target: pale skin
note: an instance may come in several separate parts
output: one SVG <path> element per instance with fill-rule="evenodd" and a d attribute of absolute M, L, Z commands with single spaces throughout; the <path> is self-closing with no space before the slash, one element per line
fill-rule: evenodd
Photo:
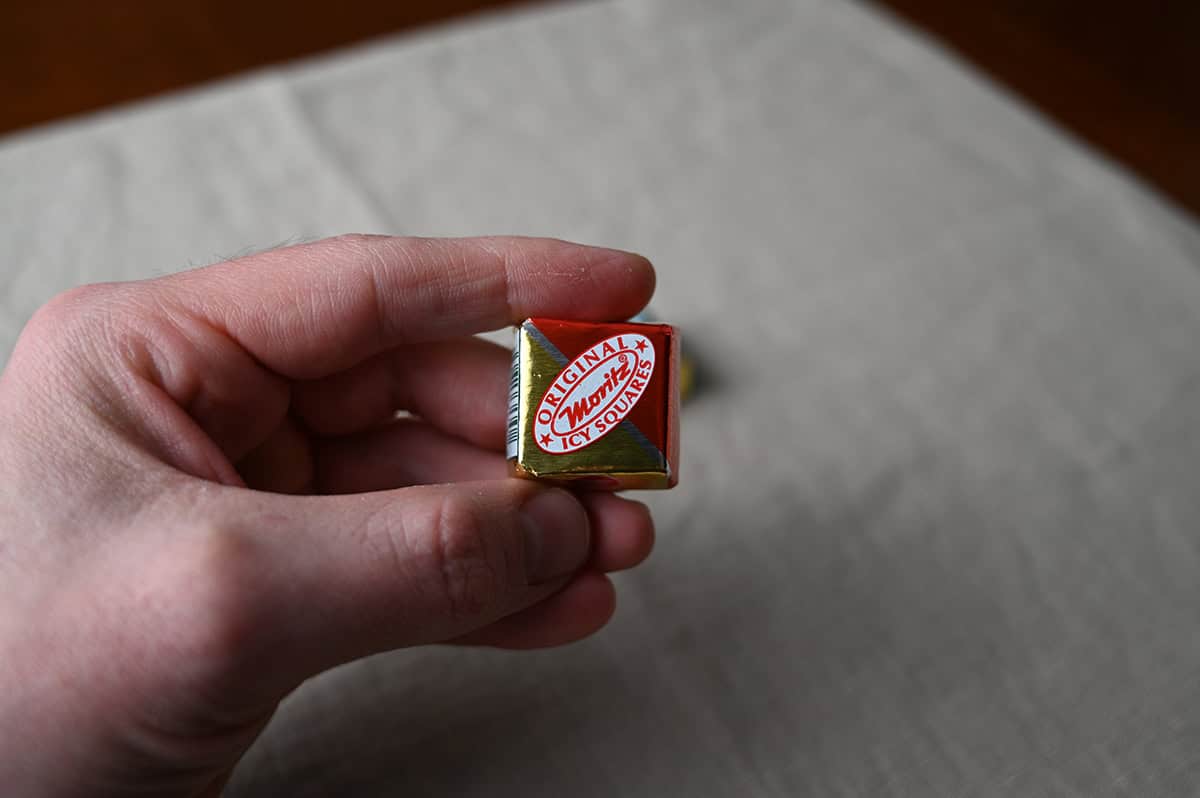
<path fill-rule="evenodd" d="M 27 325 L 0 380 L 0 743 L 0 783 L 6 796 L 217 796 L 238 759 L 263 729 L 279 701 L 309 676 L 372 653 L 439 642 L 521 648 L 556 646 L 590 635 L 609 621 L 616 597 L 606 573 L 638 565 L 653 546 L 653 524 L 643 504 L 609 494 L 579 494 L 507 477 L 502 450 L 509 353 L 471 336 L 534 316 L 600 321 L 628 318 L 649 300 L 655 278 L 648 261 L 636 255 L 548 240 L 503 238 L 443 240 L 350 236 L 281 249 L 156 280 L 84 287 L 52 299 Z"/>

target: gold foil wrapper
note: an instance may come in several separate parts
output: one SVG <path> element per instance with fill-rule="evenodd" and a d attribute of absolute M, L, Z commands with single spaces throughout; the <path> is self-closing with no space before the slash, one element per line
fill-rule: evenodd
<path fill-rule="evenodd" d="M 564 482 L 595 489 L 666 489 L 678 481 L 679 336 L 670 325 L 629 323 L 597 324 L 530 319 L 518 326 L 514 345 L 508 411 L 507 450 L 511 473 L 519 477 Z M 567 426 L 576 431 L 563 434 L 555 432 Z"/>

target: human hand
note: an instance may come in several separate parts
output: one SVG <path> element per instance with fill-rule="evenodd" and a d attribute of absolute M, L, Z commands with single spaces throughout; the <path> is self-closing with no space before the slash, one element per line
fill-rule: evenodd
<path fill-rule="evenodd" d="M 311 675 L 374 652 L 440 641 L 522 648 L 557 645 L 591 634 L 610 618 L 615 595 L 604 572 L 634 566 L 648 554 L 654 532 L 645 506 L 609 494 L 581 495 L 505 477 L 503 444 L 509 353 L 469 335 L 535 316 L 604 320 L 627 318 L 643 306 L 654 288 L 647 261 L 631 254 L 536 239 L 432 240 L 353 236 L 282 249 L 156 280 L 85 287 L 61 295 L 37 313 L 23 333 L 0 380 L 0 780 L 5 796 L 215 795 L 282 698 Z"/>

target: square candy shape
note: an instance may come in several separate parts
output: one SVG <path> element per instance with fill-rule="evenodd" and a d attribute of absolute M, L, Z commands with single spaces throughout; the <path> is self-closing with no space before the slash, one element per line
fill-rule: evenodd
<path fill-rule="evenodd" d="M 597 489 L 670 488 L 678 482 L 679 424 L 679 335 L 671 325 L 639 323 L 588 323 L 529 318 L 518 327 L 513 353 L 507 433 L 507 454 L 512 474 L 521 477 L 566 482 Z"/>

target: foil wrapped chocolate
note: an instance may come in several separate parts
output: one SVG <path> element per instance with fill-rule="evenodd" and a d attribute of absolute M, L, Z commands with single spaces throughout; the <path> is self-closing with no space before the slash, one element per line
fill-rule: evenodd
<path fill-rule="evenodd" d="M 507 456 L 514 476 L 566 482 L 597 489 L 670 488 L 678 482 L 679 422 L 679 336 L 671 325 L 651 323 L 589 323 L 529 318 L 518 327 L 513 353 L 507 432 Z"/>

